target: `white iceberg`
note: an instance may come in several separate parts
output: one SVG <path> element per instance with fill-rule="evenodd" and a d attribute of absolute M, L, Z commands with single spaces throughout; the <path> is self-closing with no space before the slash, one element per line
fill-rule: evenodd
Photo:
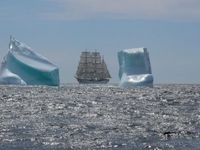
<path fill-rule="evenodd" d="M 119 70 L 120 86 L 123 87 L 128 87 L 143 86 L 147 86 L 152 87 L 153 85 L 153 77 L 151 69 L 150 61 L 149 56 L 149 52 L 148 54 L 147 48 L 134 48 L 132 49 L 128 49 L 118 52 Z"/>
<path fill-rule="evenodd" d="M 0 84 L 17 84 L 21 85 L 25 84 L 30 85 L 43 85 L 58 86 L 59 84 L 59 70 L 57 66 L 52 63 L 46 58 L 35 52 L 29 47 L 11 37 L 9 46 L 9 50 L 3 61 L 1 65 L 0 72 Z"/>

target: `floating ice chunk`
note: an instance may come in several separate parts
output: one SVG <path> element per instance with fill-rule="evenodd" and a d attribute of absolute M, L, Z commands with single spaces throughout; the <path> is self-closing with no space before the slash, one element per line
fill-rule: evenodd
<path fill-rule="evenodd" d="M 144 86 L 153 86 L 153 77 L 152 73 L 151 68 L 148 51 L 147 50 L 146 48 L 136 48 L 132 49 L 128 49 L 118 52 L 119 68 L 120 87 L 125 87 Z"/>
<path fill-rule="evenodd" d="M 5 63 L 2 63 L 0 73 L 0 84 L 9 85 L 9 84 L 18 85 L 26 85 L 26 83 L 17 75 L 9 71 L 4 64 Z"/>
<path fill-rule="evenodd" d="M 4 57 L 3 64 L 1 67 L 2 72 L 0 74 L 0 78 L 1 84 L 7 83 L 10 84 L 14 84 L 18 83 L 21 84 L 25 83 L 28 85 L 48 85 L 55 86 L 59 85 L 59 70 L 57 66 L 52 63 L 46 58 L 35 52 L 29 47 L 13 38 L 11 38 L 9 46 L 9 50 L 8 54 Z"/>

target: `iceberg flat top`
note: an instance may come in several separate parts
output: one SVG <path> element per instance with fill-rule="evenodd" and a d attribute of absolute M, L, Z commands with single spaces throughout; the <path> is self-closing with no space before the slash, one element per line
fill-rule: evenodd
<path fill-rule="evenodd" d="M 122 50 L 123 52 L 130 53 L 143 53 L 146 48 L 132 48 L 130 49 L 126 49 Z"/>

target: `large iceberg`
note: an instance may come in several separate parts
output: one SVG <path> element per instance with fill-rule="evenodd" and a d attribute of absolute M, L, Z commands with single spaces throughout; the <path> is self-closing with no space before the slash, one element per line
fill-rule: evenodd
<path fill-rule="evenodd" d="M 119 52 L 118 51 L 119 70 L 120 86 L 123 87 L 128 87 L 143 86 L 147 86 L 152 87 L 153 85 L 153 77 L 152 73 L 151 68 L 149 57 L 149 52 L 148 54 L 147 48 L 134 48 L 132 49 L 126 49 Z"/>
<path fill-rule="evenodd" d="M 18 41 L 11 37 L 9 46 L 9 50 L 7 54 L 4 58 L 1 64 L 0 73 L 0 84 L 7 84 L 28 85 L 43 85 L 58 86 L 59 84 L 59 70 L 57 66 L 49 61 L 48 59 L 42 56 L 31 49 L 31 48 L 24 44 Z"/>

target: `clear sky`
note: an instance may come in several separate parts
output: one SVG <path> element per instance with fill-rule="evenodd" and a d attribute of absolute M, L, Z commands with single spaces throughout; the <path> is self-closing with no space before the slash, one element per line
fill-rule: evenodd
<path fill-rule="evenodd" d="M 78 63 L 81 51 L 88 50 L 99 50 L 104 57 L 110 71 L 112 78 L 111 82 L 118 83 L 118 68 L 117 52 L 123 49 L 129 48 L 146 47 L 149 51 L 153 74 L 155 79 L 155 83 L 200 83 L 200 0 L 0 0 L 0 52 L 1 60 L 8 50 L 9 36 L 12 34 L 16 39 L 27 44 L 39 53 L 50 59 L 59 66 L 61 82 L 66 83 L 77 82 L 74 78 Z"/>

